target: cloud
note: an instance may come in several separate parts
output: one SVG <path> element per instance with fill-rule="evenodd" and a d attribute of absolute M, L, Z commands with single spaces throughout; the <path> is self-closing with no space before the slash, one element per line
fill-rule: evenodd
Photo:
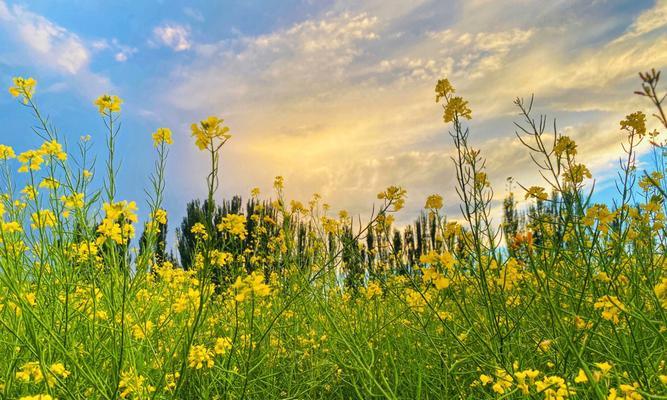
<path fill-rule="evenodd" d="M 579 142 L 581 159 L 604 181 L 612 179 L 621 144 L 616 122 L 630 112 L 648 107 L 632 94 L 638 71 L 667 65 L 667 38 L 641 34 L 617 40 L 628 32 L 656 30 L 648 9 L 634 19 L 626 15 L 599 21 L 594 17 L 603 13 L 584 3 L 569 6 L 559 3 L 544 5 L 520 1 L 509 5 L 490 2 L 467 2 L 447 7 L 427 0 L 411 3 L 389 1 L 357 3 L 337 2 L 328 10 L 297 23 L 264 34 L 191 45 L 198 57 L 173 69 L 159 90 L 166 93 L 160 107 L 173 110 L 171 122 L 187 131 L 188 123 L 211 114 L 224 116 L 235 135 L 223 151 L 226 193 L 246 193 L 254 185 L 269 187 L 273 175 L 285 175 L 289 194 L 303 200 L 318 191 L 333 203 L 357 212 L 368 208 L 376 193 L 389 184 L 403 184 L 409 191 L 408 212 L 421 208 L 424 196 L 440 191 L 452 205 L 456 203 L 450 157 L 451 147 L 440 107 L 434 103 L 434 81 L 448 76 L 473 108 L 471 143 L 482 150 L 499 197 L 506 177 L 512 176 L 527 184 L 537 183 L 539 175 L 531 165 L 529 155 L 513 135 L 513 121 L 518 113 L 512 104 L 513 98 L 537 93 L 538 110 L 559 118 L 562 130 Z M 174 172 L 176 185 L 193 188 L 192 178 L 206 169 L 205 161 L 186 144 L 173 156 L 185 159 Z M 556 22 L 551 15 L 564 16 Z"/>
<path fill-rule="evenodd" d="M 95 51 L 109 51 L 113 53 L 114 59 L 118 62 L 125 62 L 132 56 L 138 52 L 138 48 L 129 46 L 122 44 L 117 38 L 113 38 L 110 40 L 102 39 L 94 40 L 90 42 L 90 47 Z"/>
<path fill-rule="evenodd" d="M 641 13 L 630 26 L 625 34 L 618 38 L 618 41 L 629 39 L 657 30 L 666 26 L 667 24 L 667 0 L 657 0 L 653 7 Z"/>
<path fill-rule="evenodd" d="M 16 67 L 28 68 L 32 71 L 39 72 L 44 71 L 58 74 L 62 79 L 50 85 L 47 90 L 53 92 L 71 89 L 90 99 L 113 87 L 108 77 L 92 71 L 90 66 L 93 53 L 102 42 L 98 41 L 88 42 L 80 36 L 40 15 L 32 12 L 24 7 L 18 5 L 8 6 L 4 1 L 0 0 L 0 36 L 4 35 L 3 39 L 7 53 L 3 55 L 3 61 L 9 65 Z"/>
<path fill-rule="evenodd" d="M 153 33 L 154 40 L 160 44 L 168 47 L 178 52 L 188 50 L 192 45 L 190 39 L 190 32 L 188 27 L 176 24 L 165 24 L 154 28 Z"/>
<path fill-rule="evenodd" d="M 33 60 L 38 61 L 48 60 L 57 70 L 70 74 L 75 74 L 86 68 L 90 60 L 90 54 L 83 41 L 79 36 L 37 14 L 31 12 L 18 4 L 10 8 L 2 1 L 0 1 L 0 20 L 8 32 L 23 44 Z"/>

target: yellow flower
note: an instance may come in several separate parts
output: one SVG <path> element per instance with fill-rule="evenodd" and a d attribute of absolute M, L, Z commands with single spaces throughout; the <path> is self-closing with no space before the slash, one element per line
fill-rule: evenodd
<path fill-rule="evenodd" d="M 381 200 L 386 200 L 386 203 L 393 206 L 393 211 L 398 211 L 404 207 L 405 202 L 405 198 L 407 195 L 407 191 L 399 186 L 389 186 L 385 191 L 381 192 L 376 197 Z"/>
<path fill-rule="evenodd" d="M 622 302 L 615 296 L 606 295 L 599 298 L 594 304 L 594 309 L 602 309 L 602 316 L 603 318 L 612 322 L 615 324 L 619 324 L 619 315 L 621 311 L 626 311 L 626 309 Z"/>
<path fill-rule="evenodd" d="M 620 390 L 622 391 L 625 396 L 625 400 L 640 400 L 644 398 L 641 394 L 637 392 L 638 387 L 639 389 L 639 384 L 636 382 L 631 385 L 629 384 L 623 384 L 619 385 Z"/>
<path fill-rule="evenodd" d="M 197 369 L 208 368 L 212 368 L 214 365 L 213 355 L 211 350 L 207 349 L 204 345 L 195 345 L 190 348 L 188 356 L 188 363 L 189 367 Z"/>
<path fill-rule="evenodd" d="M 60 199 L 63 204 L 66 208 L 73 209 L 79 209 L 83 207 L 85 203 L 84 198 L 84 193 L 75 193 L 68 196 L 63 195 Z"/>
<path fill-rule="evenodd" d="M 497 369 L 496 372 L 496 382 L 492 386 L 493 391 L 499 394 L 503 394 L 509 389 L 510 389 L 513 383 L 513 379 L 511 375 L 508 374 L 505 370 Z"/>
<path fill-rule="evenodd" d="M 620 123 L 621 130 L 626 130 L 632 134 L 636 134 L 642 137 L 646 134 L 646 117 L 644 113 L 640 111 L 627 115 Z"/>
<path fill-rule="evenodd" d="M 167 222 L 167 214 L 166 210 L 162 209 L 157 209 L 153 214 L 153 220 L 162 225 L 165 225 Z"/>
<path fill-rule="evenodd" d="M 22 96 L 22 100 L 24 104 L 28 104 L 34 94 L 36 84 L 36 80 L 32 78 L 14 77 L 13 80 L 14 86 L 9 88 L 9 92 L 13 97 L 17 97 Z"/>
<path fill-rule="evenodd" d="M 382 289 L 378 283 L 374 281 L 372 281 L 368 283 L 367 287 L 361 287 L 360 292 L 369 300 L 375 297 L 380 297 L 383 293 Z"/>
<path fill-rule="evenodd" d="M 51 372 L 61 378 L 67 378 L 71 373 L 72 372 L 68 371 L 62 363 L 55 363 L 50 366 L 50 368 Z"/>
<path fill-rule="evenodd" d="M 119 396 L 123 399 L 130 398 L 134 399 L 150 398 L 150 394 L 156 391 L 154 387 L 146 384 L 146 378 L 137 374 L 132 368 L 128 371 L 121 372 L 121 378 L 118 385 L 118 389 L 121 391 Z"/>
<path fill-rule="evenodd" d="M 607 374 L 612 368 L 612 366 L 611 364 L 607 362 L 602 362 L 604 363 L 596 363 L 594 364 L 599 370 L 602 375 L 603 376 Z"/>
<path fill-rule="evenodd" d="M 148 333 L 149 334 L 153 329 L 154 325 L 152 321 L 146 321 L 145 324 L 137 324 L 132 327 L 132 335 L 135 339 L 140 340 L 144 339 Z"/>
<path fill-rule="evenodd" d="M 654 171 L 648 176 L 644 176 L 640 181 L 638 185 L 646 192 L 655 187 L 657 182 L 658 185 L 664 179 L 664 175 L 658 171 Z M 1 155 L 1 150 L 0 153 Z"/>
<path fill-rule="evenodd" d="M 114 112 L 120 112 L 121 110 L 122 99 L 115 95 L 104 94 L 95 100 L 94 105 L 96 105 L 100 114 L 105 115 L 109 115 Z"/>
<path fill-rule="evenodd" d="M 471 120 L 471 111 L 468 106 L 468 102 L 457 96 L 450 99 L 447 103 L 445 107 L 443 118 L 445 123 L 452 122 L 456 118 L 462 117 Z"/>
<path fill-rule="evenodd" d="M 208 149 L 212 151 L 215 150 L 213 142 L 216 139 L 220 139 L 223 143 L 231 137 L 228 127 L 223 125 L 224 120 L 214 116 L 211 116 L 199 122 L 199 124 L 192 124 L 191 127 L 192 136 L 196 139 L 195 143 L 200 150 L 204 150 Z"/>
<path fill-rule="evenodd" d="M 229 289 L 236 302 L 244 302 L 249 295 L 253 295 L 259 297 L 265 297 L 271 294 L 271 287 L 264 282 L 264 275 L 260 272 L 256 271 L 242 279 L 239 275 L 235 282 Z"/>
<path fill-rule="evenodd" d="M 493 378 L 487 375 L 483 374 L 481 374 L 479 380 L 480 378 L 480 381 L 484 386 L 492 382 L 493 382 Z"/>
<path fill-rule="evenodd" d="M 526 192 L 526 197 L 525 195 L 526 200 L 532 197 L 532 198 L 544 201 L 548 199 L 549 195 L 545 192 L 543 187 L 537 186 L 530 186 Z"/>
<path fill-rule="evenodd" d="M 552 340 L 548 339 L 542 339 L 538 344 L 539 349 L 543 352 L 548 352 L 553 342 Z"/>
<path fill-rule="evenodd" d="M 571 395 L 575 393 L 573 389 L 569 389 L 565 381 L 562 377 L 556 376 L 546 376 L 540 381 L 536 381 L 535 384 L 537 391 L 544 396 L 545 399 L 559 400 L 568 398 Z"/>
<path fill-rule="evenodd" d="M 67 154 L 63 150 L 62 145 L 55 140 L 44 142 L 40 148 L 41 153 L 45 155 L 51 156 L 61 161 L 65 161 L 67 158 Z"/>
<path fill-rule="evenodd" d="M 32 221 L 31 225 L 32 229 L 40 229 L 53 227 L 56 223 L 56 218 L 51 210 L 45 209 L 47 210 L 40 210 L 36 212 L 31 215 L 31 221 Z"/>
<path fill-rule="evenodd" d="M 0 221 L 0 231 L 4 232 L 6 234 L 18 233 L 24 231 L 19 223 L 15 221 L 5 222 Z"/>
<path fill-rule="evenodd" d="M 37 189 L 30 185 L 28 185 L 21 190 L 21 193 L 29 200 L 34 200 L 37 196 L 38 193 Z"/>
<path fill-rule="evenodd" d="M 443 197 L 437 194 L 434 194 L 429 196 L 428 195 L 424 208 L 434 210 L 439 209 L 443 207 Z"/>
<path fill-rule="evenodd" d="M 241 214 L 228 214 L 227 216 L 223 217 L 222 221 L 217 225 L 218 230 L 224 232 L 228 232 L 233 235 L 238 236 L 241 240 L 245 239 L 247 233 L 246 228 L 246 217 Z"/>
<path fill-rule="evenodd" d="M 41 166 L 44 162 L 43 154 L 45 154 L 40 150 L 28 150 L 18 155 L 17 160 L 23 164 L 18 171 L 20 172 L 37 171 L 41 169 Z"/>
<path fill-rule="evenodd" d="M 425 283 L 433 283 L 438 291 L 439 290 L 446 289 L 450 284 L 450 280 L 437 271 L 433 266 L 428 268 L 423 268 L 422 271 L 423 275 L 423 279 Z"/>
<path fill-rule="evenodd" d="M 608 209 L 606 205 L 602 204 L 595 204 L 587 209 L 585 217 L 582 218 L 582 223 L 587 226 L 592 227 L 595 223 L 595 221 L 599 221 L 597 227 L 600 231 L 604 233 L 608 232 L 611 224 L 614 220 L 617 214 L 616 211 L 612 212 Z"/>
<path fill-rule="evenodd" d="M 583 369 L 579 369 L 578 373 L 574 380 L 575 383 L 584 383 L 588 382 L 588 378 L 585 373 Z"/>
<path fill-rule="evenodd" d="M 39 362 L 31 361 L 33 362 L 28 362 L 21 366 L 19 370 L 15 374 L 16 379 L 25 382 L 31 382 L 31 378 L 35 383 L 39 383 L 43 381 L 44 377 Z"/>
<path fill-rule="evenodd" d="M 518 371 L 514 374 L 517 381 L 517 388 L 519 388 L 524 395 L 528 395 L 530 392 L 529 388 L 529 384 L 533 384 L 535 379 L 540 373 L 540 371 L 531 369 L 526 369 L 528 370 Z M 526 381 L 528 378 L 528 382 Z"/>
<path fill-rule="evenodd" d="M 211 262 L 215 265 L 219 267 L 223 267 L 233 260 L 234 256 L 230 253 L 228 252 L 224 252 L 215 249 L 211 251 Z"/>
<path fill-rule="evenodd" d="M 322 227 L 325 233 L 330 234 L 334 234 L 338 231 L 338 227 L 339 225 L 337 220 L 322 215 L 321 219 Z"/>
<path fill-rule="evenodd" d="M 180 378 L 180 374 L 177 370 L 177 372 L 171 373 L 166 374 L 165 379 L 165 390 L 169 391 L 173 391 L 176 387 L 177 386 L 177 382 L 176 381 Z"/>
<path fill-rule="evenodd" d="M 54 190 L 60 187 L 60 182 L 53 178 L 47 177 L 42 180 L 39 185 L 40 188 L 46 188 L 52 190 Z"/>
<path fill-rule="evenodd" d="M 138 218 L 136 214 L 137 210 L 136 202 L 132 201 L 120 201 L 122 202 L 110 203 L 103 203 L 103 209 L 105 212 L 105 218 L 110 220 L 115 221 L 122 217 L 123 217 L 131 222 L 137 222 Z"/>
<path fill-rule="evenodd" d="M 31 292 L 24 294 L 24 297 L 26 301 L 29 305 L 33 307 L 36 306 L 37 303 L 36 298 L 36 294 L 32 292 Z"/>
<path fill-rule="evenodd" d="M 567 136 L 560 136 L 554 145 L 554 151 L 557 156 L 560 157 L 564 154 L 570 157 L 577 155 L 577 146 L 575 142 Z"/>
<path fill-rule="evenodd" d="M 216 355 L 222 355 L 232 348 L 232 341 L 228 338 L 224 337 L 220 337 L 216 339 L 216 340 L 214 348 L 214 351 Z"/>
<path fill-rule="evenodd" d="M 74 255 L 79 262 L 84 262 L 88 261 L 91 257 L 95 257 L 98 253 L 99 249 L 95 242 L 83 242 L 78 244 L 74 242 L 71 246 Z"/>
<path fill-rule="evenodd" d="M 206 229 L 204 225 L 203 224 L 198 222 L 193 225 L 190 232 L 200 237 L 204 240 L 208 239 L 208 234 Z"/>
<path fill-rule="evenodd" d="M 37 394 L 39 395 L 35 395 L 23 396 L 18 399 L 20 400 L 53 400 L 52 396 L 51 396 L 47 394 Z"/>
<path fill-rule="evenodd" d="M 591 179 L 592 175 L 586 166 L 582 164 L 573 164 L 563 172 L 563 178 L 566 183 L 577 184 L 581 183 L 586 178 Z"/>
<path fill-rule="evenodd" d="M 273 187 L 277 190 L 279 191 L 283 189 L 284 187 L 284 178 L 281 176 L 276 176 L 274 179 Z"/>
<path fill-rule="evenodd" d="M 120 224 L 116 223 L 112 220 L 108 219 L 104 219 L 100 225 L 98 226 L 97 231 L 100 235 L 98 239 L 98 244 L 102 244 L 108 239 L 110 239 L 118 244 L 122 244 L 123 242 L 122 229 Z"/>
<path fill-rule="evenodd" d="M 164 143 L 165 144 L 169 145 L 173 144 L 172 137 L 172 131 L 168 128 L 158 128 L 152 135 L 154 147 L 157 147 Z"/>
<path fill-rule="evenodd" d="M 447 98 L 451 94 L 455 92 L 455 90 L 452 86 L 448 79 L 443 79 L 438 81 L 435 88 L 436 96 L 436 103 L 440 101 L 441 98 Z"/>
<path fill-rule="evenodd" d="M 405 300 L 408 306 L 418 312 L 423 312 L 428 303 L 431 299 L 431 295 L 429 292 L 421 293 L 410 288 L 405 289 Z"/>
<path fill-rule="evenodd" d="M 6 145 L 0 144 L 0 159 L 4 159 L 5 160 L 9 159 L 14 158 L 16 157 L 15 153 L 12 147 Z"/>

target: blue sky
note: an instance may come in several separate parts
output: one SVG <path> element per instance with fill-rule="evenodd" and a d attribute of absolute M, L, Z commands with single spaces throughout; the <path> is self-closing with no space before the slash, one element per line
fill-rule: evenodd
<path fill-rule="evenodd" d="M 450 158 L 452 148 L 432 90 L 438 78 L 448 77 L 473 107 L 472 142 L 488 157 L 489 173 L 500 200 L 504 194 L 505 177 L 512 176 L 524 185 L 541 183 L 528 158 L 513 136 L 516 113 L 511 100 L 536 94 L 537 110 L 558 118 L 560 131 L 572 136 L 579 143 L 581 159 L 589 165 L 600 187 L 611 187 L 620 151 L 619 119 L 636 110 L 652 111 L 647 103 L 631 93 L 638 87 L 637 71 L 667 66 L 667 1 L 445 1 L 429 0 L 188 2 L 68 1 L 28 2 L 0 0 L 0 80 L 8 87 L 12 76 L 34 76 L 38 81 L 38 102 L 69 141 L 90 133 L 100 149 L 98 164 L 102 165 L 103 126 L 91 102 L 101 93 L 117 94 L 124 99 L 120 151 L 122 155 L 121 197 L 141 201 L 154 156 L 150 135 L 157 127 L 170 127 L 175 135 L 169 163 L 166 206 L 174 228 L 187 200 L 204 195 L 206 158 L 196 150 L 189 135 L 189 124 L 212 114 L 225 118 L 234 136 L 222 152 L 222 196 L 247 193 L 257 185 L 268 195 L 274 175 L 285 176 L 288 196 L 305 201 L 316 191 L 334 206 L 363 214 L 371 207 L 377 192 L 391 184 L 403 185 L 409 191 L 405 219 L 412 219 L 428 194 L 443 193 L 449 212 L 457 212 Z M 7 94 L 0 97 L 0 141 L 22 151 L 39 143 L 30 130 L 31 117 Z"/>

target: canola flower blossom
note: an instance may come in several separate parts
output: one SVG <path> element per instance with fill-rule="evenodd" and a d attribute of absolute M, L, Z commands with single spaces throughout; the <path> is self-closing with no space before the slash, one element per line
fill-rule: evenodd
<path fill-rule="evenodd" d="M 247 232 L 246 227 L 247 221 L 245 216 L 241 214 L 230 214 L 222 218 L 224 219 L 217 225 L 218 230 L 222 232 L 227 232 L 232 235 L 237 237 L 242 240 L 246 238 Z"/>
<path fill-rule="evenodd" d="M 211 116 L 195 124 L 191 124 L 191 133 L 193 138 L 194 136 L 196 145 L 201 151 L 206 150 L 215 151 L 215 141 L 218 140 L 223 143 L 232 136 L 229 134 L 230 128 L 224 125 L 224 120 L 215 116 Z"/>
<path fill-rule="evenodd" d="M 112 95 L 104 94 L 96 99 L 93 104 L 98 107 L 99 113 L 104 116 L 110 115 L 113 113 L 117 113 L 121 111 L 121 105 L 124 101 L 116 95 Z"/>
<path fill-rule="evenodd" d="M 12 79 L 14 85 L 9 88 L 9 93 L 14 97 L 20 97 L 23 103 L 27 104 L 31 101 L 35 91 L 36 84 L 37 84 L 36 80 L 32 78 L 16 77 Z"/>
<path fill-rule="evenodd" d="M 173 144 L 172 135 L 172 131 L 168 128 L 158 128 L 152 135 L 154 147 L 158 147 L 163 144 L 169 145 Z"/>

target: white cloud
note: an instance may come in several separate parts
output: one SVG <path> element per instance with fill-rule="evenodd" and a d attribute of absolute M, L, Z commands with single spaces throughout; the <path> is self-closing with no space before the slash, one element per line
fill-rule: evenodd
<path fill-rule="evenodd" d="M 86 68 L 90 60 L 90 54 L 83 41 L 79 36 L 37 14 L 33 13 L 18 5 L 9 8 L 4 2 L 0 0 L 0 18 L 9 33 L 15 36 L 29 51 L 31 57 L 36 61 L 51 63 L 57 70 L 70 74 L 75 74 Z"/>
<path fill-rule="evenodd" d="M 110 40 L 102 39 L 94 40 L 90 42 L 90 47 L 95 51 L 109 51 L 113 53 L 114 59 L 118 62 L 125 62 L 132 56 L 138 52 L 138 48 L 129 46 L 122 44 L 117 38 L 113 38 Z"/>
<path fill-rule="evenodd" d="M 154 39 L 160 44 L 169 47 L 178 52 L 190 49 L 192 45 L 190 39 L 190 31 L 186 26 L 175 24 L 165 24 L 154 28 L 153 33 Z"/>
<path fill-rule="evenodd" d="M 91 71 L 90 65 L 93 51 L 103 45 L 103 41 L 94 41 L 89 43 L 78 35 L 40 15 L 36 14 L 21 6 L 17 5 L 9 7 L 4 1 L 0 0 L 0 35 L 8 52 L 4 56 L 3 62 L 14 67 L 28 68 L 32 74 L 37 74 L 43 71 L 54 72 L 61 76 L 62 80 L 46 88 L 46 91 L 56 92 L 68 89 L 78 92 L 87 98 L 93 98 L 114 87 L 106 76 Z"/>

